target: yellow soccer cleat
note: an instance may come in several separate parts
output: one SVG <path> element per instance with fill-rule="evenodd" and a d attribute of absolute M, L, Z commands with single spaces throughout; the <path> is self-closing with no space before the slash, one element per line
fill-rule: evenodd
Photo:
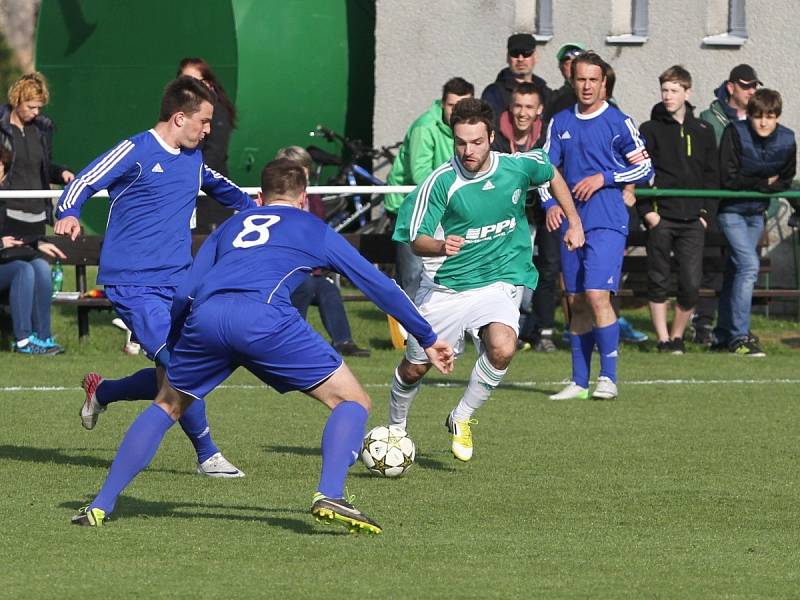
<path fill-rule="evenodd" d="M 381 526 L 357 509 L 343 498 L 329 498 L 318 492 L 313 497 L 311 512 L 319 522 L 338 523 L 348 528 L 351 533 L 359 533 L 363 532 L 375 534 L 381 534 L 383 530 Z"/>
<path fill-rule="evenodd" d="M 456 421 L 450 413 L 444 423 L 451 435 L 451 449 L 454 456 L 458 459 L 465 462 L 472 458 L 473 450 L 473 444 L 471 428 L 471 424 L 477 424 L 477 420 L 473 419 L 469 419 L 461 421 Z"/>

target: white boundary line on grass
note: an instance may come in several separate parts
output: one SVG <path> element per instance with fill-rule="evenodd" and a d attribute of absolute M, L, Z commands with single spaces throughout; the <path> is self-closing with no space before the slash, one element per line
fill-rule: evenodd
<path fill-rule="evenodd" d="M 741 385 L 800 384 L 800 379 L 778 378 L 780 379 L 662 379 L 619 381 L 620 385 Z M 4 386 L 0 388 L 0 393 L 17 392 L 60 392 L 65 391 L 72 392 L 81 390 L 81 387 L 58 386 Z M 565 380 L 558 381 L 515 381 L 503 382 L 502 387 L 529 388 L 540 386 L 554 386 L 569 383 Z M 253 390 L 264 389 L 265 385 L 239 384 L 220 385 L 218 389 L 232 389 Z M 464 382 L 437 382 L 424 384 L 428 386 L 444 388 L 463 387 Z M 368 388 L 388 388 L 390 383 L 380 383 L 378 384 L 363 384 Z"/>

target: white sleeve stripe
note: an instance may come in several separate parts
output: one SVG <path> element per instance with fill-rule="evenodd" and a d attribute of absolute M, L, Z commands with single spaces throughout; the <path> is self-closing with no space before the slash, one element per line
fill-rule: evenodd
<path fill-rule="evenodd" d="M 433 172 L 423 183 L 415 202 L 415 206 L 412 215 L 410 225 L 410 241 L 416 238 L 418 232 L 427 209 L 429 201 L 430 192 L 436 179 L 443 173 L 451 167 L 449 162 L 443 165 Z"/>
<path fill-rule="evenodd" d="M 106 156 L 88 172 L 79 177 L 73 184 L 66 198 L 61 201 L 59 209 L 62 211 L 70 208 L 74 205 L 86 186 L 94 183 L 106 174 L 125 156 L 136 146 L 129 140 L 125 140 L 105 155 Z"/>
<path fill-rule="evenodd" d="M 207 165 L 203 164 L 203 168 L 209 171 L 215 179 L 221 179 L 230 185 L 240 190 L 239 186 L 229 179 L 218 172 L 207 166 Z"/>
<path fill-rule="evenodd" d="M 549 154 L 550 144 L 554 119 L 551 119 L 548 125 L 545 144 L 544 143 L 543 150 Z"/>
<path fill-rule="evenodd" d="M 643 177 L 651 168 L 651 162 L 649 159 L 637 165 L 636 168 L 626 172 L 618 173 L 614 173 L 614 180 L 617 182 L 633 182 Z"/>
<path fill-rule="evenodd" d="M 628 118 L 624 121 L 634 142 L 636 148 L 644 148 L 645 145 L 642 139 L 638 130 L 633 123 L 632 118 Z"/>
<path fill-rule="evenodd" d="M 520 158 L 532 160 L 540 164 L 545 164 L 545 160 L 541 157 L 541 152 L 529 152 L 527 153 L 515 153 L 513 156 L 516 158 Z"/>

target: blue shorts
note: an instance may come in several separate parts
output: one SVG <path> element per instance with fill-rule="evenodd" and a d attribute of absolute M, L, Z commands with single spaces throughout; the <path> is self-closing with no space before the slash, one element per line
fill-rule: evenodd
<path fill-rule="evenodd" d="M 626 240 L 626 235 L 616 230 L 608 229 L 593 229 L 585 233 L 585 245 L 572 252 L 568 251 L 562 241 L 561 248 L 561 259 L 562 271 L 566 290 L 568 294 L 580 294 L 588 290 L 606 290 L 616 293 L 619 286 Z"/>
<path fill-rule="evenodd" d="M 176 292 L 176 287 L 164 286 L 157 287 L 151 286 L 105 285 L 106 296 L 112 303 L 119 316 L 131 331 L 134 339 L 140 343 L 149 359 L 154 360 L 156 355 L 165 345 L 170 329 L 170 312 L 174 296 Z"/>
<path fill-rule="evenodd" d="M 330 377 L 342 364 L 341 356 L 290 306 L 278 307 L 254 299 L 244 298 L 239 294 L 215 296 L 194 308 L 187 318 L 180 336 L 171 352 L 167 377 L 173 388 L 197 398 L 203 398 L 221 383 L 239 366 L 243 366 L 261 380 L 281 393 L 296 390 L 310 390 Z"/>

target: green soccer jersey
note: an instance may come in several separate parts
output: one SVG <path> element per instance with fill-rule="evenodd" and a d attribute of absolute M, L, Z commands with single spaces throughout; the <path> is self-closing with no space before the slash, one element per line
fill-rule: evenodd
<path fill-rule="evenodd" d="M 456 157 L 439 167 L 405 199 L 399 211 L 393 240 L 407 244 L 423 235 L 443 240 L 449 235 L 460 235 L 466 241 L 457 255 L 446 257 L 423 257 L 424 275 L 436 284 L 458 291 L 479 288 L 499 281 L 535 288 L 539 276 L 532 262 L 532 248 L 525 210 L 525 200 L 528 187 L 541 185 L 552 180 L 554 170 L 543 150 L 534 150 L 526 153 L 506 154 L 492 152 L 488 170 L 476 176 L 463 168 Z"/>

